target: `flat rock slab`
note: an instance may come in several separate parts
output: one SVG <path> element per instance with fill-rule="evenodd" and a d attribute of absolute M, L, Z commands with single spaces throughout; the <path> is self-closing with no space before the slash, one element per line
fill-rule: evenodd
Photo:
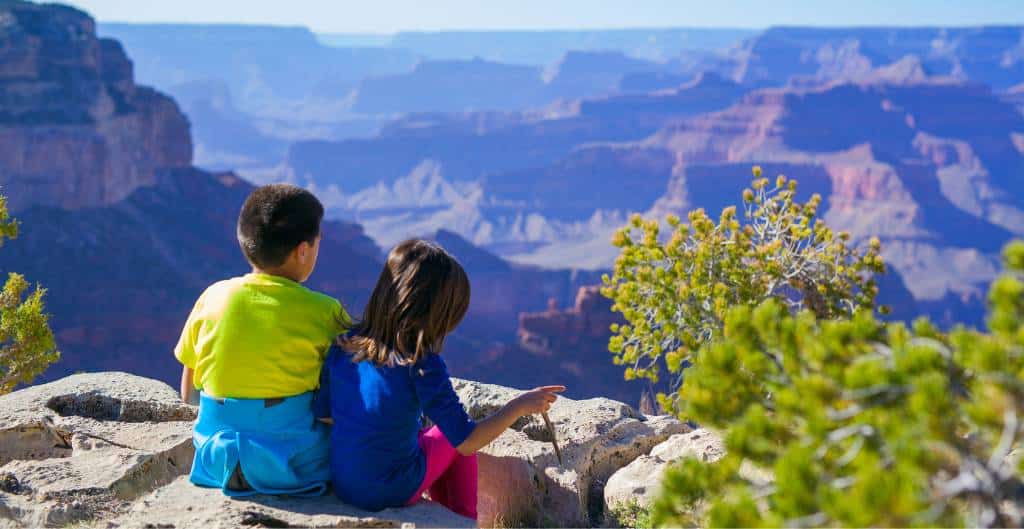
<path fill-rule="evenodd" d="M 196 408 L 182 403 L 178 394 L 165 383 L 125 373 L 112 372 L 74 375 L 54 382 L 24 389 L 0 397 L 0 467 L 13 460 L 41 460 L 73 456 L 77 448 L 87 449 L 102 445 L 146 451 L 159 451 L 172 449 L 191 436 L 191 422 L 196 418 Z"/>
<path fill-rule="evenodd" d="M 200 488 L 191 484 L 185 475 L 170 484 L 137 501 L 127 513 L 108 522 L 107 527 L 144 528 L 199 528 L 255 526 L 280 527 L 346 528 L 351 527 L 477 527 L 474 521 L 460 516 L 435 503 L 424 501 L 412 507 L 369 512 L 353 508 L 329 496 L 306 498 L 259 496 L 247 498 L 227 498 L 220 490 Z"/>
<path fill-rule="evenodd" d="M 12 523 L 30 526 L 59 526 L 103 518 L 121 511 L 133 500 L 171 481 L 190 470 L 193 454 L 191 431 L 196 409 L 181 402 L 178 393 L 162 382 L 124 373 L 95 373 L 77 375 L 0 396 L 0 512 L 0 517 Z"/>
<path fill-rule="evenodd" d="M 562 454 L 562 463 L 557 460 L 552 443 L 552 436 L 539 416 L 522 419 L 480 452 L 480 496 L 478 508 L 481 526 L 594 526 L 602 523 L 604 509 L 603 492 L 605 483 L 613 473 L 673 435 L 689 432 L 690 427 L 668 416 L 644 416 L 626 404 L 602 398 L 582 400 L 560 398 L 549 413 Z M 454 385 L 470 415 L 477 419 L 488 416 L 522 392 L 511 388 L 456 379 Z"/>

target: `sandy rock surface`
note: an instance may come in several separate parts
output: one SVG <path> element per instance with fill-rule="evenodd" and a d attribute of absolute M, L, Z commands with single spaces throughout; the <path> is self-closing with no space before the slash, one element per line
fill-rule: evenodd
<path fill-rule="evenodd" d="M 110 522 L 110 527 L 139 528 L 167 527 L 226 528 L 247 526 L 333 528 L 364 527 L 425 527 L 477 527 L 472 520 L 456 515 L 439 504 L 423 501 L 413 507 L 372 512 L 362 511 L 347 505 L 330 496 L 307 498 L 260 496 L 248 498 L 226 498 L 219 490 L 194 487 L 186 476 L 182 476 L 170 484 L 155 491 L 134 504 L 128 512 Z"/>

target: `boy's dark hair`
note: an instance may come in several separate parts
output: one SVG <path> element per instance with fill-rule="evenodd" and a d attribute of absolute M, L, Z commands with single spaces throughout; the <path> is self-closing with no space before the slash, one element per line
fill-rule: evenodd
<path fill-rule="evenodd" d="M 260 268 L 275 267 L 284 263 L 290 253 L 302 242 L 313 243 L 320 233 L 320 226 L 324 213 L 323 205 L 312 193 L 298 186 L 287 184 L 274 184 L 259 187 L 252 192 L 246 200 L 238 217 L 237 236 L 242 252 L 251 264 Z"/>
<path fill-rule="evenodd" d="M 468 309 L 470 298 L 470 286 L 468 278 L 462 266 L 440 246 L 428 241 L 413 239 L 401 243 L 390 252 L 375 288 L 365 308 L 362 319 L 340 343 L 343 349 L 354 355 L 354 361 L 368 360 L 377 365 L 414 364 L 427 354 L 439 353 L 446 337 L 461 321 Z"/>

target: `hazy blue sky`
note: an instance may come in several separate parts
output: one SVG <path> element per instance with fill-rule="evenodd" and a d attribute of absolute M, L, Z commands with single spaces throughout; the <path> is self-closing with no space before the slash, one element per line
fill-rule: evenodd
<path fill-rule="evenodd" d="M 252 24 L 305 25 L 319 32 L 359 32 L 384 33 L 402 30 L 485 29 L 553 29 L 690 26 L 695 27 L 760 27 L 783 24 L 806 25 L 943 25 L 1024 24 L 1024 0 L 701 0 L 343 0 L 73 0 L 68 2 L 89 12 L 102 21 L 151 22 L 231 22 Z"/>

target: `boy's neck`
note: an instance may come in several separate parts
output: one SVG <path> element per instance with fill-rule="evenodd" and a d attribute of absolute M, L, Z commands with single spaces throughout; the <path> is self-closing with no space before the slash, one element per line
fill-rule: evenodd
<path fill-rule="evenodd" d="M 301 274 L 287 267 L 261 268 L 254 266 L 253 265 L 252 272 L 256 274 L 261 274 L 281 277 L 300 283 L 302 282 Z"/>

